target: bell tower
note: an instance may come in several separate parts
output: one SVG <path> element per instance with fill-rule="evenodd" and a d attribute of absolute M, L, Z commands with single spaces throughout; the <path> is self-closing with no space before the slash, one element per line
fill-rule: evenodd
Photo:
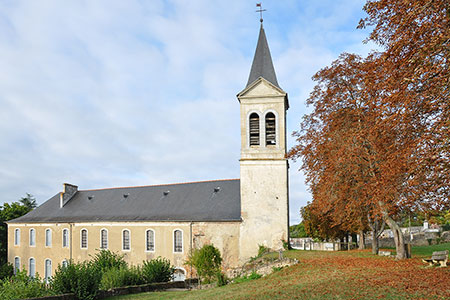
<path fill-rule="evenodd" d="M 289 106 L 287 93 L 281 89 L 278 83 L 264 29 L 261 21 L 260 32 L 248 82 L 244 90 L 237 95 L 240 105 L 241 141 L 240 176 L 241 212 L 242 222 L 240 226 L 240 261 L 244 262 L 257 254 L 259 244 L 274 250 L 280 250 L 283 246 L 283 242 L 288 240 L 289 224 L 288 207 L 289 203 L 288 186 L 288 162 L 286 158 L 286 113 Z"/>

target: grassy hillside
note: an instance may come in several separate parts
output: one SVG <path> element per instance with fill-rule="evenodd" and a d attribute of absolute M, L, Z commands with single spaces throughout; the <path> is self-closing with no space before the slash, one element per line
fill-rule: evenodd
<path fill-rule="evenodd" d="M 207 290 L 201 290 L 177 292 L 158 292 L 110 298 L 108 300 L 145 300 L 168 299 L 203 299 L 207 300 L 220 299 L 380 299 L 450 299 L 450 266 L 443 268 L 433 267 L 428 269 L 418 256 L 410 260 L 396 261 L 392 258 L 372 256 L 369 251 L 332 252 L 300 251 L 294 251 L 285 252 L 285 256 L 298 259 L 300 263 L 289 268 L 283 269 L 263 278 L 240 283 L 230 284 L 226 286 Z M 421 255 L 435 251 L 425 247 L 414 253 Z M 450 249 L 450 243 L 439 245 L 439 249 Z"/>

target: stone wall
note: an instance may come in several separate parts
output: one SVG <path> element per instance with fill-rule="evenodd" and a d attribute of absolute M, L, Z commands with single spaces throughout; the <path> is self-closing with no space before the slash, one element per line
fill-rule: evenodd
<path fill-rule="evenodd" d="M 186 288 L 188 284 L 192 284 L 197 283 L 197 281 L 190 280 L 186 282 L 184 281 L 179 281 L 163 283 L 156 283 L 134 286 L 122 287 L 109 290 L 105 291 L 103 290 L 99 291 L 98 299 L 102 299 L 114 296 L 132 294 L 163 290 L 175 288 Z M 33 298 L 25 299 L 22 300 L 75 300 L 77 299 L 74 294 L 65 294 L 61 295 Z"/>

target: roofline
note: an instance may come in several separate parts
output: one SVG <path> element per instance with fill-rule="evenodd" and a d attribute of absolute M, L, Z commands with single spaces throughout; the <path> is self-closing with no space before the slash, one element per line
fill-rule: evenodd
<path fill-rule="evenodd" d="M 14 220 L 3 222 L 7 224 L 11 223 L 20 225 L 33 224 L 45 224 L 52 223 L 59 224 L 82 223 L 88 222 L 91 223 L 103 223 L 107 222 L 112 223 L 120 223 L 127 222 L 131 223 L 148 222 L 146 223 L 157 222 L 167 223 L 174 222 L 185 222 L 183 223 L 189 222 L 196 223 L 205 222 L 209 223 L 216 222 L 243 222 L 242 218 L 238 219 L 216 220 L 134 220 L 121 220 L 117 221 L 105 220 L 92 220 L 70 221 L 53 221 L 49 220 L 39 221 L 17 222 L 10 222 Z"/>
<path fill-rule="evenodd" d="M 201 181 L 183 182 L 178 183 L 160 184 L 151 185 L 133 186 L 116 187 L 106 188 L 91 189 L 83 190 L 79 190 L 79 192 L 94 191 L 106 190 L 119 189 L 135 188 L 152 187 L 165 186 L 180 185 L 185 184 L 202 183 L 213 182 L 226 181 L 230 181 L 241 180 L 238 178 L 234 178 L 236 179 L 226 179 L 206 180 Z"/>

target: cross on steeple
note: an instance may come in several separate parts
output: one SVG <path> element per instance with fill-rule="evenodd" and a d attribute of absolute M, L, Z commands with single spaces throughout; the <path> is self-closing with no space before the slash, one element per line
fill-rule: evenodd
<path fill-rule="evenodd" d="M 265 10 L 266 12 L 266 9 L 262 9 L 262 5 L 261 3 L 257 3 L 256 6 L 260 8 L 259 9 L 255 11 L 260 13 L 260 22 L 263 23 L 263 16 L 262 14 Z"/>

